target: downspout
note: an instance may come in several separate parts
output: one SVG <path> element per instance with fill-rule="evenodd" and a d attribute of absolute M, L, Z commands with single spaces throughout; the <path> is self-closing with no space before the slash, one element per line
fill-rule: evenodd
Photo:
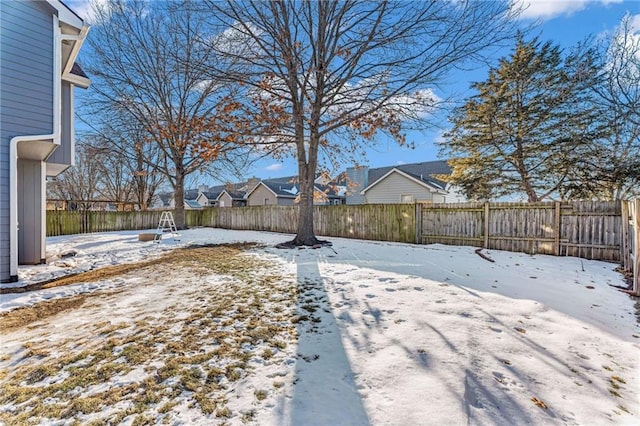
<path fill-rule="evenodd" d="M 53 134 L 16 136 L 10 140 L 9 151 L 9 178 L 10 186 L 9 190 L 10 220 L 10 273 L 9 282 L 16 282 L 18 278 L 17 270 L 18 262 L 18 193 L 17 174 L 18 143 L 22 142 L 52 140 L 52 144 L 56 145 L 60 145 L 61 122 L 61 84 L 62 80 L 61 59 L 61 45 L 63 40 L 70 40 L 82 43 L 87 34 L 87 27 L 82 28 L 80 34 L 76 36 L 61 34 L 58 17 L 54 16 L 53 22 L 54 38 L 53 90 Z"/>

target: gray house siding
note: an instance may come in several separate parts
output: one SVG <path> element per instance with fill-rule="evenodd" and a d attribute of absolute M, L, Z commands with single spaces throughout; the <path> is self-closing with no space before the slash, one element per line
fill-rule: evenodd
<path fill-rule="evenodd" d="M 368 183 L 369 168 L 365 166 L 357 168 L 353 167 L 347 168 L 347 181 L 346 204 L 352 205 L 353 204 L 364 204 L 365 200 L 364 196 L 359 193 L 368 186 L 369 182 Z"/>
<path fill-rule="evenodd" d="M 260 184 L 249 196 L 247 199 L 247 206 L 272 205 L 277 205 L 277 197 L 267 188 L 264 185 Z"/>
<path fill-rule="evenodd" d="M 10 237 L 9 184 L 9 146 L 11 138 L 18 135 L 47 134 L 53 132 L 53 77 L 52 73 L 54 48 L 52 15 L 53 10 L 46 2 L 0 1 L 0 187 L 0 282 L 10 279 Z"/>
<path fill-rule="evenodd" d="M 73 86 L 66 81 L 62 81 L 61 88 L 61 102 L 62 106 L 61 117 L 61 124 L 60 145 L 47 160 L 47 163 L 53 164 L 66 165 L 68 166 L 74 164 L 74 153 L 73 138 L 74 128 L 73 111 L 74 101 Z"/>
<path fill-rule="evenodd" d="M 40 208 L 44 183 L 44 164 L 40 161 L 18 160 L 18 203 L 19 213 L 18 215 L 21 219 L 21 223 L 42 223 L 44 211 Z M 41 248 L 44 247 L 44 243 L 40 228 L 31 226 L 20 226 L 18 236 L 18 256 L 22 264 L 38 264 L 43 262 Z"/>
<path fill-rule="evenodd" d="M 394 172 L 367 190 L 365 194 L 366 202 L 371 204 L 378 203 L 400 203 L 402 195 L 412 195 L 414 201 L 434 201 L 433 194 L 429 189 L 398 173 Z"/>
<path fill-rule="evenodd" d="M 46 2 L 0 2 L 0 53 L 1 63 L 0 67 L 1 101 L 1 123 L 3 145 L 9 143 L 3 139 L 19 135 L 52 133 L 53 129 L 53 77 L 52 73 L 53 59 L 53 24 L 51 10 Z"/>
<path fill-rule="evenodd" d="M 232 207 L 233 205 L 233 201 L 231 197 L 225 192 L 223 192 L 220 196 L 218 200 L 218 206 L 223 208 Z"/>

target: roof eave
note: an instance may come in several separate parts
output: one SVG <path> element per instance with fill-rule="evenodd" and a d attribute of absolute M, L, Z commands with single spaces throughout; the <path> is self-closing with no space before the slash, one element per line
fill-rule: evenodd
<path fill-rule="evenodd" d="M 87 27 L 83 19 L 65 4 L 59 0 L 46 0 L 53 8 L 57 10 L 58 14 L 58 19 L 63 22 L 80 30 L 85 27 Z"/>

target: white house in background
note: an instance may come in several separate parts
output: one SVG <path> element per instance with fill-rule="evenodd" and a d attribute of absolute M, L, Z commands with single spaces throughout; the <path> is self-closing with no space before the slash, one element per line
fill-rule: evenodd
<path fill-rule="evenodd" d="M 441 179 L 442 175 L 448 175 L 452 172 L 446 160 L 406 164 L 394 166 L 376 168 L 360 167 L 354 167 L 347 169 L 347 183 L 348 187 L 346 200 L 348 204 L 387 204 L 420 202 L 435 203 L 446 203 L 463 202 L 467 199 Z"/>
<path fill-rule="evenodd" d="M 0 67 L 0 282 L 12 282 L 18 280 L 17 265 L 45 263 L 46 209 L 46 178 L 56 176 L 74 164 L 74 87 L 88 88 L 90 81 L 75 62 L 89 29 L 85 22 L 61 1 L 57 0 L 0 1 L 0 43 L 2 59 Z"/>

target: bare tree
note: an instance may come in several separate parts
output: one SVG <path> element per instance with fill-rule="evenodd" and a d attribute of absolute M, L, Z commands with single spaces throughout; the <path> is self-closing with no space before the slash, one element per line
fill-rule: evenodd
<path fill-rule="evenodd" d="M 124 117 L 119 117 L 112 115 L 109 123 L 101 128 L 93 128 L 93 136 L 96 141 L 96 147 L 105 153 L 100 168 L 102 173 L 101 190 L 104 197 L 111 200 L 133 202 L 137 204 L 141 210 L 147 210 L 152 204 L 160 187 L 165 183 L 166 179 L 158 164 L 162 163 L 162 155 L 159 147 L 154 143 L 148 140 L 146 131 L 134 120 L 128 120 Z"/>
<path fill-rule="evenodd" d="M 640 29 L 633 26 L 632 16 L 627 14 L 622 20 L 618 28 L 607 38 L 601 39 L 594 49 L 599 59 L 598 67 L 600 71 L 598 82 L 594 87 L 602 114 L 600 115 L 609 130 L 608 137 L 593 145 L 589 168 L 590 176 L 582 186 L 582 191 L 588 190 L 587 195 L 611 199 L 624 199 L 640 195 Z"/>
<path fill-rule="evenodd" d="M 210 75 L 225 75 L 233 81 L 243 84 L 252 122 L 264 125 L 259 129 L 252 128 L 254 135 L 272 152 L 297 157 L 300 188 L 297 236 L 289 245 L 314 245 L 319 243 L 313 229 L 313 183 L 319 162 L 319 153 L 327 158 L 347 157 L 356 152 L 365 152 L 379 134 L 386 134 L 402 145 L 406 143 L 404 133 L 407 127 L 428 127 L 427 115 L 439 104 L 434 89 L 452 69 L 479 58 L 482 50 L 502 40 L 513 29 L 508 20 L 516 13 L 507 2 L 449 1 L 399 2 L 376 1 L 279 1 L 207 1 L 210 18 L 225 29 L 212 44 L 221 60 L 210 64 Z"/>
<path fill-rule="evenodd" d="M 48 197 L 56 199 L 65 200 L 73 203 L 72 208 L 80 210 L 89 210 L 98 196 L 101 177 L 100 167 L 101 161 L 101 151 L 85 141 L 79 143 L 76 147 L 76 153 L 75 166 L 68 169 L 57 177 L 56 181 L 50 182 L 47 186 Z"/>
<path fill-rule="evenodd" d="M 220 130 L 223 122 L 225 130 L 233 114 L 229 101 L 232 94 L 229 85 L 224 85 L 215 76 L 205 75 L 203 65 L 215 61 L 211 51 L 201 41 L 205 33 L 204 16 L 196 12 L 189 1 L 177 3 L 128 0 L 108 0 L 96 9 L 97 23 L 93 26 L 89 43 L 91 50 L 87 67 L 93 79 L 92 93 L 96 95 L 89 101 L 93 106 L 94 120 L 101 119 L 105 122 L 111 122 L 114 116 L 130 120 L 141 132 L 142 139 L 135 142 L 141 163 L 150 163 L 146 150 L 152 145 L 158 148 L 159 154 L 155 168 L 163 173 L 174 190 L 176 226 L 184 228 L 184 179 L 194 172 L 208 168 L 214 163 L 226 161 L 237 146 L 232 137 Z"/>

